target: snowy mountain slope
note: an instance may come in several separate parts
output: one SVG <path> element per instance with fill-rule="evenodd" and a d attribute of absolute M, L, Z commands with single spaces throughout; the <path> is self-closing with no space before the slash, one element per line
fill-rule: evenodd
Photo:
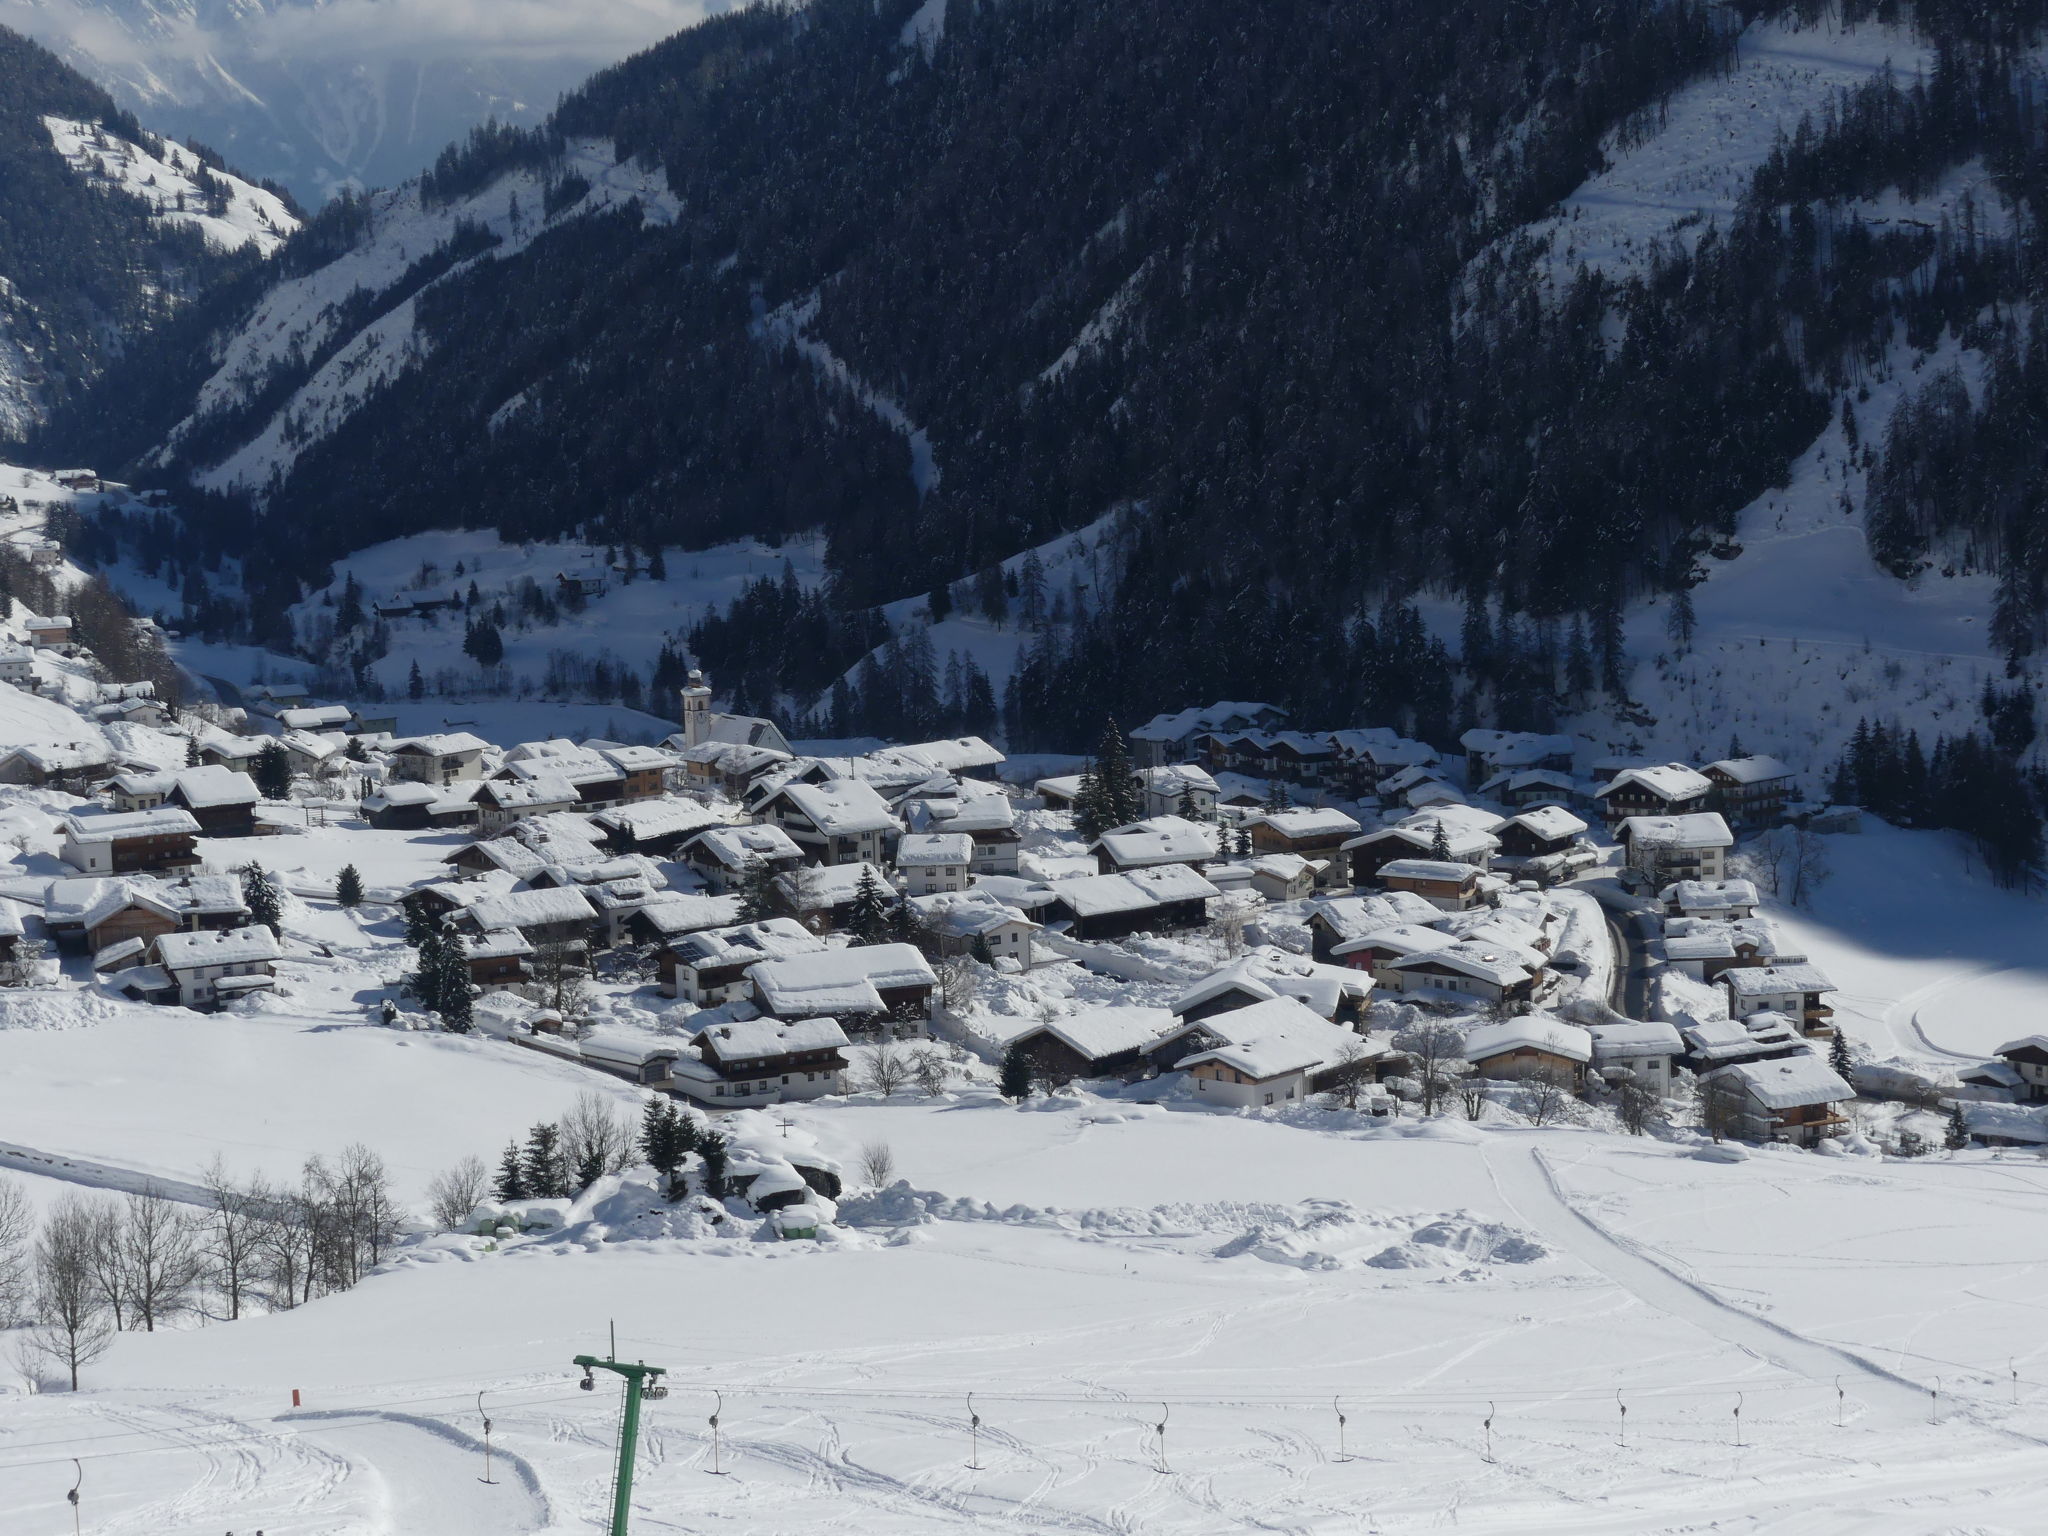
<path fill-rule="evenodd" d="M 258 176 L 284 184 L 313 207 L 338 189 L 396 185 L 426 167 L 440 149 L 486 121 L 527 125 L 538 123 L 561 95 L 591 73 L 720 8 L 703 0 L 582 0 L 567 6 L 523 0 L 484 4 L 431 0 L 0 0 L 0 21 L 42 41 L 159 129 L 209 144 Z"/>
<path fill-rule="evenodd" d="M 417 294 L 459 276 L 472 261 L 511 257 L 548 229 L 637 201 L 645 222 L 672 222 L 678 209 L 659 172 L 618 161 L 607 144 L 583 140 L 570 145 L 556 168 L 508 174 L 470 196 L 446 203 L 429 202 L 416 183 L 369 198 L 365 231 L 345 255 L 307 275 L 286 280 L 273 288 L 224 345 L 220 365 L 200 389 L 193 413 L 174 431 L 163 455 L 172 454 L 207 418 L 238 410 L 300 371 L 309 357 L 326 359 L 276 407 L 255 419 L 260 430 L 194 474 L 195 482 L 210 489 L 236 488 L 260 493 L 372 394 L 425 354 L 413 324 Z M 460 239 L 483 252 L 454 259 L 367 324 L 349 322 L 350 306 L 379 309 L 378 296 L 392 292 L 423 263 L 447 255 Z M 543 212 L 550 187 L 572 177 L 586 181 L 589 190 L 551 215 Z"/>
<path fill-rule="evenodd" d="M 36 430 L 52 410 L 84 393 L 107 366 L 162 330 L 196 301 L 257 266 L 298 223 L 284 201 L 146 130 L 99 89 L 27 39 L 0 27 L 0 440 L 19 443 Z"/>
<path fill-rule="evenodd" d="M 110 134 L 97 125 L 46 116 L 44 122 L 60 155 L 89 181 L 146 202 L 163 224 L 195 228 L 215 247 L 229 252 L 248 246 L 267 257 L 300 225 L 300 219 L 273 193 L 230 174 L 212 171 L 188 147 L 158 138 L 134 145 Z"/>
<path fill-rule="evenodd" d="M 1581 266 L 1616 277 L 1642 271 L 1657 247 L 1691 246 L 1706 227 L 1725 227 L 1772 149 L 1806 122 L 1817 128 L 1843 94 L 1887 72 L 1909 83 L 1932 68 L 1934 49 L 1908 26 L 1866 21 L 1848 26 L 1830 9 L 1807 25 L 1792 19 L 1756 21 L 1742 32 L 1732 68 L 1690 84 L 1616 131 L 1603 147 L 1609 164 L 1564 201 L 1558 213 L 1513 237 L 1534 240 L 1542 250 L 1539 265 L 1554 288 L 1563 286 Z"/>

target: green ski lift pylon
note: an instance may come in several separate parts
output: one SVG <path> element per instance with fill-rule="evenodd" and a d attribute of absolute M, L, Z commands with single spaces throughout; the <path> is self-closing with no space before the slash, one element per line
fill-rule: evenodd
<path fill-rule="evenodd" d="M 666 1368 L 580 1354 L 571 1362 L 585 1371 L 580 1386 L 585 1390 L 595 1390 L 594 1370 L 604 1370 L 620 1375 L 626 1383 L 617 1454 L 613 1509 L 609 1530 L 611 1536 L 628 1536 L 631 1497 L 642 1399 L 657 1401 L 667 1397 L 667 1388 L 660 1383 Z"/>

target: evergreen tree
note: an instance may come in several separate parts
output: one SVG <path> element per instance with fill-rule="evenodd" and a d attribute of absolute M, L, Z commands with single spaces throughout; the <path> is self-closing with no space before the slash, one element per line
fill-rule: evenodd
<path fill-rule="evenodd" d="M 254 760 L 252 776 L 262 796 L 267 800 L 282 801 L 289 798 L 292 774 L 289 755 L 281 742 L 271 741 L 261 749 Z"/>
<path fill-rule="evenodd" d="M 404 920 L 404 941 L 416 950 L 425 943 L 428 935 L 433 931 L 434 923 L 416 894 L 411 894 L 401 900 L 401 909 Z"/>
<path fill-rule="evenodd" d="M 342 909 L 355 909 L 364 902 L 365 893 L 361 875 L 352 863 L 343 867 L 337 879 L 336 892 L 336 902 Z"/>
<path fill-rule="evenodd" d="M 1094 767 L 1105 830 L 1124 826 L 1139 820 L 1143 814 L 1143 799 L 1135 778 L 1127 746 L 1116 722 L 1112 719 L 1107 721 L 1095 755 Z"/>
<path fill-rule="evenodd" d="M 696 1150 L 701 1162 L 703 1192 L 711 1199 L 722 1199 L 726 1191 L 726 1170 L 728 1162 L 727 1142 L 719 1132 L 705 1131 L 698 1136 Z"/>
<path fill-rule="evenodd" d="M 436 962 L 438 1007 L 444 1028 L 453 1033 L 469 1033 L 473 1025 L 473 989 L 465 947 L 459 937 L 443 934 Z"/>
<path fill-rule="evenodd" d="M 196 738 L 187 740 L 185 752 L 185 765 L 189 767 L 200 766 L 202 761 L 200 744 Z"/>
<path fill-rule="evenodd" d="M 542 1121 L 531 1128 L 522 1156 L 522 1167 L 530 1197 L 544 1199 L 565 1198 L 568 1194 L 569 1171 L 564 1165 L 558 1127 Z"/>
<path fill-rule="evenodd" d="M 1175 814 L 1186 820 L 1193 822 L 1205 821 L 1206 816 L 1197 802 L 1191 787 L 1184 784 L 1176 803 Z"/>
<path fill-rule="evenodd" d="M 1683 655 L 1692 649 L 1697 623 L 1694 605 L 1689 587 L 1682 586 L 1674 593 L 1667 625 L 1669 638 L 1678 653 Z"/>
<path fill-rule="evenodd" d="M 576 1192 L 580 1193 L 588 1190 L 608 1172 L 605 1154 L 597 1148 L 587 1148 L 579 1158 L 575 1170 L 575 1180 Z"/>
<path fill-rule="evenodd" d="M 504 644 L 500 630 L 487 617 L 468 625 L 463 649 L 481 668 L 488 669 L 498 666 L 504 658 Z"/>
<path fill-rule="evenodd" d="M 242 894 L 252 923 L 259 923 L 270 928 L 273 934 L 281 937 L 282 899 L 276 883 L 259 863 L 253 862 L 243 869 L 241 876 Z"/>
<path fill-rule="evenodd" d="M 530 1191 L 518 1143 L 508 1143 L 502 1157 L 493 1188 L 498 1201 L 508 1202 L 530 1198 Z"/>
<path fill-rule="evenodd" d="M 741 921 L 750 923 L 763 921 L 775 915 L 777 910 L 775 879 L 771 864 L 764 858 L 750 857 L 744 869 L 739 886 L 739 916 Z"/>
<path fill-rule="evenodd" d="M 874 945 L 888 942 L 890 911 L 881 886 L 875 877 L 872 866 L 864 866 L 856 887 L 847 925 L 854 945 Z"/>
<path fill-rule="evenodd" d="M 644 1160 L 654 1169 L 665 1176 L 672 1176 L 682 1160 L 683 1150 L 680 1139 L 680 1113 L 673 1099 L 662 1096 L 650 1096 L 644 1108 L 640 1131 L 640 1145 Z"/>
<path fill-rule="evenodd" d="M 424 678 L 416 658 L 411 664 L 408 676 L 407 687 L 408 698 L 416 702 L 423 698 L 425 689 Z"/>
<path fill-rule="evenodd" d="M 980 963 L 993 967 L 995 958 L 986 936 L 982 934 L 975 934 L 970 947 L 971 958 Z"/>
<path fill-rule="evenodd" d="M 1970 1143 L 1970 1133 L 1965 1119 L 1961 1102 L 1952 1103 L 1944 1139 L 1945 1147 L 1952 1152 L 1966 1149 Z"/>
<path fill-rule="evenodd" d="M 1019 1101 L 1028 1098 L 1031 1092 L 1033 1073 L 1029 1056 L 1019 1044 L 1013 1042 L 1006 1047 L 1001 1063 L 999 1089 L 1004 1098 Z"/>
<path fill-rule="evenodd" d="M 1445 823 L 1439 818 L 1432 835 L 1430 850 L 1430 859 L 1441 862 L 1454 862 L 1451 844 Z"/>
<path fill-rule="evenodd" d="M 415 968 L 411 977 L 411 989 L 423 1008 L 434 1013 L 442 1013 L 446 979 L 445 952 L 449 941 L 437 924 L 424 927 L 416 944 Z"/>
<path fill-rule="evenodd" d="M 1852 1062 L 1845 1034 L 1838 1029 L 1831 1043 L 1829 1053 L 1831 1069 L 1845 1082 L 1851 1082 Z"/>

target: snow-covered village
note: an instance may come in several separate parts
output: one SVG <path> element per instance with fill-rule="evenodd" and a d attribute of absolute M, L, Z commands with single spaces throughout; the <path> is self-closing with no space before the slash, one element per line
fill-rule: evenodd
<path fill-rule="evenodd" d="M 620 1488 L 615 1399 L 630 1391 L 630 1505 L 642 1529 L 1027 1526 L 1119 1529 L 1652 1530 L 1708 1516 L 1739 1529 L 1871 1530 L 1920 1507 L 1983 1529 L 2024 1529 L 2048 1407 L 2027 1207 L 2048 1173 L 2048 991 L 2039 896 L 2001 873 L 1999 839 L 1895 826 L 1870 807 L 1921 745 L 1860 724 L 1825 765 L 1743 750 L 1696 762 L 1626 754 L 1571 734 L 1473 728 L 1434 743 L 1379 722 L 1298 721 L 1273 703 L 1226 700 L 1103 727 L 1089 755 L 1011 757 L 980 734 L 909 742 L 792 740 L 776 717 L 735 713 L 704 671 L 606 722 L 634 738 L 518 735 L 564 717 L 545 702 L 329 702 L 270 659 L 196 647 L 186 665 L 269 675 L 163 697 L 151 682 L 117 683 L 75 617 L 11 602 L 0 653 L 0 1298 L 17 1310 L 0 1413 L 0 1497 L 18 1530 L 56 1528 L 74 1486 L 97 1531 L 588 1530 Z M 86 578 L 33 530 L 13 534 L 9 567 L 54 609 Z"/>

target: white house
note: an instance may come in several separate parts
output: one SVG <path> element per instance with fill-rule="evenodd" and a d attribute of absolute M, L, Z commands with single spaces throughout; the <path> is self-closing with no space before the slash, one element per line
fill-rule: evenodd
<path fill-rule="evenodd" d="M 965 891 L 970 883 L 974 857 L 974 840 L 965 833 L 909 833 L 899 840 L 896 856 L 896 867 L 903 877 L 905 893 L 913 897 Z"/>
<path fill-rule="evenodd" d="M 1725 855 L 1734 842 L 1733 834 L 1719 813 L 1697 812 L 1679 815 L 1637 815 L 1624 818 L 1615 830 L 1618 838 L 1626 847 L 1629 867 L 1641 871 L 1646 883 L 1655 889 L 1681 881 L 1720 882 L 1725 876 Z"/>
<path fill-rule="evenodd" d="M 1198 1100 L 1229 1108 L 1283 1107 L 1298 1102 L 1327 1086 L 1338 1068 L 1386 1054 L 1384 1043 L 1369 1041 L 1344 1026 L 1330 1023 L 1294 998 L 1280 997 L 1182 1023 L 1149 1046 L 1146 1052 L 1161 1069 L 1185 1071 Z"/>
<path fill-rule="evenodd" d="M 841 779 L 821 784 L 787 783 L 768 796 L 758 808 L 759 819 L 779 827 L 814 861 L 825 865 L 883 862 L 888 842 L 900 831 L 900 822 L 874 788 L 863 780 Z"/>
<path fill-rule="evenodd" d="M 1180 815 L 1189 808 L 1202 820 L 1213 820 L 1219 796 L 1218 782 L 1207 769 L 1193 762 L 1143 768 L 1134 771 L 1147 816 Z"/>
<path fill-rule="evenodd" d="M 1818 967 L 1808 963 L 1732 967 L 1721 972 L 1718 979 L 1728 992 L 1730 1018 L 1741 1019 L 1760 1012 L 1780 1013 L 1798 1022 L 1807 1035 L 1832 1034 L 1832 1009 L 1822 1001 L 1835 987 Z"/>
<path fill-rule="evenodd" d="M 396 743 L 392 751 L 391 769 L 394 778 L 436 785 L 446 785 L 461 779 L 482 778 L 484 753 L 488 744 L 470 733 L 455 732 L 409 738 Z"/>
<path fill-rule="evenodd" d="M 179 932 L 161 935 L 155 941 L 156 961 L 176 987 L 178 1003 L 193 1009 L 210 1009 L 234 998 L 274 987 L 274 964 L 283 952 L 278 940 L 268 927 L 258 924 L 224 931 Z"/>
<path fill-rule="evenodd" d="M 1703 1073 L 1700 1080 L 1704 1092 L 1729 1095 L 1726 1128 L 1747 1139 L 1811 1146 L 1842 1131 L 1849 1123 L 1841 1107 L 1856 1097 L 1854 1089 L 1833 1072 L 1825 1060 L 1808 1052 L 1770 1060 L 1739 1062 Z"/>
<path fill-rule="evenodd" d="M 1668 915 L 1726 921 L 1753 917 L 1761 900 L 1753 882 L 1741 879 L 1687 880 L 1673 882 L 1658 893 Z"/>
<path fill-rule="evenodd" d="M 977 942 L 992 960 L 1014 960 L 1020 969 L 1033 965 L 1032 937 L 1042 929 L 1040 924 L 984 889 L 977 888 L 958 893 L 940 893 L 910 898 L 913 909 L 945 955 L 975 954 Z"/>
<path fill-rule="evenodd" d="M 1661 1098 L 1669 1095 L 1672 1089 L 1675 1060 L 1685 1052 L 1685 1044 L 1676 1027 L 1664 1022 L 1625 1021 L 1587 1026 L 1593 1045 L 1592 1066 L 1609 1083 L 1634 1083 Z"/>

